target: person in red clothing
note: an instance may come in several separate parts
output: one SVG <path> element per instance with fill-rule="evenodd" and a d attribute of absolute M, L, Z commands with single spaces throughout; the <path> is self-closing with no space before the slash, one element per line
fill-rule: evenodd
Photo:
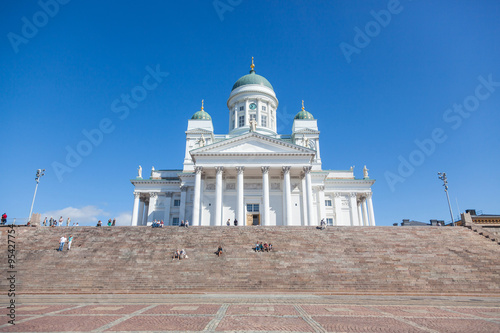
<path fill-rule="evenodd" d="M 7 215 L 8 214 L 4 213 L 1 218 L 1 223 L 2 225 L 6 224 L 7 220 Z"/>

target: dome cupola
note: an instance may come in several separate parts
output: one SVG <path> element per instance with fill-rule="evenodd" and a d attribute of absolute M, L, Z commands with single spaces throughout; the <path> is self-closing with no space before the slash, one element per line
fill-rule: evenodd
<path fill-rule="evenodd" d="M 204 111 L 204 100 L 202 100 L 202 103 L 201 110 L 196 112 L 192 117 L 191 119 L 196 120 L 211 120 L 211 116 L 208 113 Z"/>
<path fill-rule="evenodd" d="M 273 90 L 273 88 L 270 82 L 264 77 L 260 75 L 256 74 L 254 68 L 255 66 L 253 62 L 253 56 L 252 58 L 252 62 L 251 69 L 250 73 L 238 79 L 232 88 L 232 91 L 241 86 L 248 85 L 257 85 L 264 86 Z"/>
<path fill-rule="evenodd" d="M 302 99 L 302 110 L 295 115 L 294 119 L 305 120 L 314 120 L 314 119 L 313 115 L 309 112 L 305 110 L 304 106 L 304 102 Z"/>

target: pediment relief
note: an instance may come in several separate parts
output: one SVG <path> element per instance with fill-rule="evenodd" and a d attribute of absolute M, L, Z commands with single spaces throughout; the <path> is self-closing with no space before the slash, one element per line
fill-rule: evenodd
<path fill-rule="evenodd" d="M 192 150 L 190 155 L 209 155 L 214 154 L 229 155 L 252 154 L 289 154 L 314 155 L 316 152 L 310 149 L 287 142 L 255 133 L 249 133 L 241 136 L 222 141 L 200 148 Z"/>

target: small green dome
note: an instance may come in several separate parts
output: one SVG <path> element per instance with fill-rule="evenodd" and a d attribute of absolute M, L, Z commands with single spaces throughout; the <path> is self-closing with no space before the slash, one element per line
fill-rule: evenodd
<path fill-rule="evenodd" d="M 232 90 L 234 90 L 239 87 L 241 86 L 253 84 L 264 86 L 269 88 L 273 91 L 273 88 L 269 81 L 264 77 L 255 73 L 256 72 L 252 69 L 249 74 L 246 75 L 238 79 L 234 85 L 233 86 Z"/>
<path fill-rule="evenodd" d="M 211 120 L 211 116 L 206 112 L 202 110 L 201 110 L 199 111 L 198 111 L 193 115 L 191 119 L 202 120 Z"/>
<path fill-rule="evenodd" d="M 202 100 L 202 106 L 200 111 L 198 111 L 193 115 L 191 119 L 194 120 L 211 120 L 211 116 L 206 112 L 204 110 L 204 100 Z"/>
<path fill-rule="evenodd" d="M 309 120 L 314 120 L 314 118 L 312 114 L 305 110 L 304 105 L 304 101 L 302 101 L 302 110 L 295 115 L 294 119 Z"/>

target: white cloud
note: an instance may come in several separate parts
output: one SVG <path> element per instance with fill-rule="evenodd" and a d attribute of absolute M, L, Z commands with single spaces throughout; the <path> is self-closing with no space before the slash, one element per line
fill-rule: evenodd
<path fill-rule="evenodd" d="M 123 212 L 119 214 L 116 218 L 116 225 L 119 226 L 129 226 L 131 225 L 132 215 L 131 213 L 127 211 L 128 212 Z"/>
<path fill-rule="evenodd" d="M 49 220 L 52 217 L 57 220 L 62 216 L 64 219 L 64 226 L 68 217 L 71 219 L 71 224 L 78 222 L 81 225 L 88 225 L 92 226 L 96 225 L 97 221 L 100 219 L 105 227 L 109 218 L 116 218 L 116 225 L 121 226 L 131 226 L 132 215 L 129 211 L 125 211 L 113 216 L 112 214 L 96 206 L 89 205 L 81 208 L 68 207 L 58 210 L 50 211 L 43 213 L 41 217 L 42 221 L 46 216 Z"/>
<path fill-rule="evenodd" d="M 96 223 L 99 219 L 103 220 L 111 215 L 109 213 L 95 206 L 90 205 L 81 208 L 67 207 L 59 210 L 51 211 L 46 212 L 42 214 L 42 221 L 46 216 L 49 220 L 51 216 L 52 217 L 57 220 L 62 216 L 64 218 L 65 222 L 68 217 L 71 219 L 71 223 L 77 222 L 81 225 L 90 225 Z"/>

